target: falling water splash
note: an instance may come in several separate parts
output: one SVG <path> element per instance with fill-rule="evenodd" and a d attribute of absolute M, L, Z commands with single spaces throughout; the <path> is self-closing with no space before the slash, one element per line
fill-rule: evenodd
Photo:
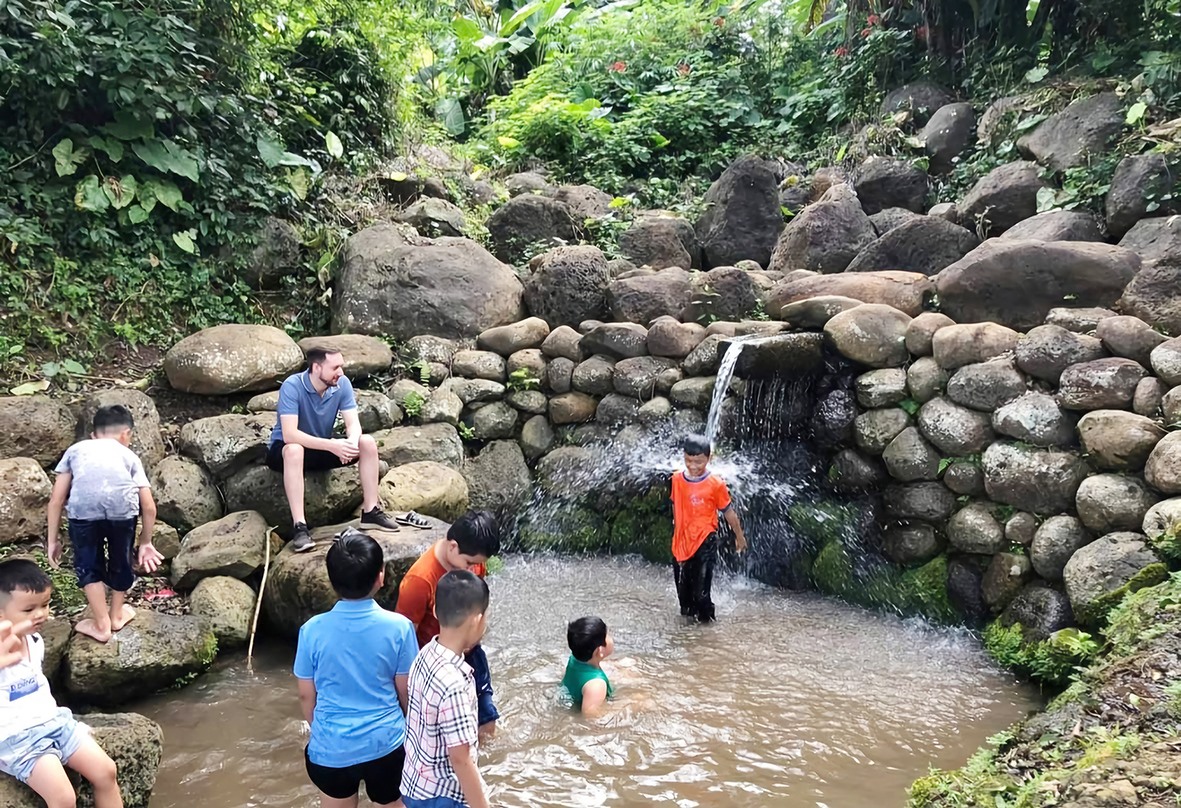
<path fill-rule="evenodd" d="M 771 338 L 767 336 L 740 336 L 730 340 L 718 368 L 708 416 L 706 422 L 706 436 L 712 444 L 717 438 L 721 420 L 722 408 L 740 355 L 745 346 L 757 344 Z"/>

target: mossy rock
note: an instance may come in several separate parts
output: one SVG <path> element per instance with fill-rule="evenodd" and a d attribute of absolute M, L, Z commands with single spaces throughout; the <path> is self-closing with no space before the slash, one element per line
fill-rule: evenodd
<path fill-rule="evenodd" d="M 1056 689 L 1068 685 L 1075 669 L 1090 663 L 1097 656 L 1100 646 L 1089 633 L 1076 628 L 1067 628 L 1054 632 L 1045 640 L 1028 640 L 1022 624 L 1016 623 L 1006 626 L 998 619 L 989 624 L 983 633 L 983 644 L 990 657 L 1003 666 Z"/>
<path fill-rule="evenodd" d="M 1169 569 L 1164 563 L 1158 562 L 1147 565 L 1120 587 L 1105 594 L 1083 607 L 1076 608 L 1076 616 L 1081 624 L 1092 626 L 1101 626 L 1105 624 L 1112 609 L 1119 605 L 1127 596 L 1146 588 L 1153 587 L 1167 580 L 1169 576 Z"/>
<path fill-rule="evenodd" d="M 616 554 L 636 553 L 652 563 L 672 563 L 671 546 L 673 528 L 668 485 L 656 485 L 640 496 L 628 498 L 620 503 L 615 511 L 605 515 L 610 524 L 610 550 Z"/>
<path fill-rule="evenodd" d="M 519 528 L 518 539 L 523 550 L 530 551 L 561 551 L 579 553 L 591 553 L 605 550 L 609 545 L 611 535 L 606 521 L 597 513 L 584 506 L 570 505 L 543 515 L 535 514 L 523 521 Z"/>
<path fill-rule="evenodd" d="M 831 541 L 824 546 L 813 562 L 811 570 L 812 580 L 820 591 L 866 607 L 880 608 L 884 607 L 903 614 L 916 615 L 941 623 L 955 623 L 957 614 L 949 599 L 947 591 L 947 557 L 941 555 L 919 567 L 903 570 L 884 563 L 865 572 L 858 572 L 847 548 L 838 541 Z"/>
<path fill-rule="evenodd" d="M 826 544 L 856 534 L 856 528 L 859 523 L 860 510 L 857 506 L 838 502 L 833 500 L 819 500 L 811 502 L 797 502 L 788 509 L 788 519 L 793 529 L 802 536 L 819 544 Z"/>

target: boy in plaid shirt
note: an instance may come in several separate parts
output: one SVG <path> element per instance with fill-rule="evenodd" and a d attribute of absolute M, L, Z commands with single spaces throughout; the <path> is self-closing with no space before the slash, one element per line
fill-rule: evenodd
<path fill-rule="evenodd" d="M 489 591 L 484 579 L 466 570 L 454 570 L 440 577 L 435 594 L 435 612 L 439 622 L 439 634 L 419 652 L 410 668 L 405 763 L 400 791 L 406 808 L 490 808 L 478 767 L 478 705 L 473 668 L 464 661 L 464 654 L 480 641 L 486 629 L 486 613 L 489 603 Z"/>

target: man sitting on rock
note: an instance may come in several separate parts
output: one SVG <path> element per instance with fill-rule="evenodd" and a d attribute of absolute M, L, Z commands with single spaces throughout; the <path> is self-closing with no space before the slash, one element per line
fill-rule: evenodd
<path fill-rule="evenodd" d="M 343 371 L 344 361 L 341 352 L 323 348 L 313 348 L 307 352 L 307 370 L 286 378 L 279 391 L 277 422 L 272 432 L 266 462 L 269 467 L 283 473 L 284 486 L 293 522 L 292 548 L 297 552 L 305 552 L 315 547 L 304 514 L 304 475 L 306 471 L 322 471 L 357 462 L 363 496 L 361 526 L 396 531 L 399 522 L 417 527 L 422 519 L 412 512 L 395 520 L 385 514 L 378 505 L 379 460 L 376 442 L 371 436 L 362 434 L 354 391 Z M 338 414 L 343 420 L 346 438 L 332 438 Z"/>

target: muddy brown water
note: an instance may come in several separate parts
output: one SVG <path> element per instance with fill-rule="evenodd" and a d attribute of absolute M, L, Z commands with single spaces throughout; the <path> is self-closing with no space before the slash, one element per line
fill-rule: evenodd
<path fill-rule="evenodd" d="M 992 666 L 971 634 L 863 611 L 819 596 L 773 590 L 740 577 L 724 576 L 714 584 L 720 622 L 710 626 L 687 625 L 678 615 L 669 570 L 637 561 L 535 557 L 513 559 L 489 580 L 494 596 L 486 642 L 502 715 L 499 736 L 482 750 L 480 763 L 496 806 L 741 806 L 846 808 L 904 806 L 906 786 L 930 768 L 960 766 L 985 739 L 1039 706 L 1037 693 Z M 135 707 L 163 726 L 166 745 L 151 808 L 269 806 L 300 808 L 319 804 L 301 766 L 306 736 L 290 671 L 293 649 L 272 643 L 256 649 L 253 674 L 240 654 L 221 661 L 194 685 Z M 617 653 L 606 665 L 618 690 L 606 716 L 592 721 L 573 715 L 556 694 L 565 662 L 565 623 L 586 613 L 603 616 L 612 631 Z"/>

